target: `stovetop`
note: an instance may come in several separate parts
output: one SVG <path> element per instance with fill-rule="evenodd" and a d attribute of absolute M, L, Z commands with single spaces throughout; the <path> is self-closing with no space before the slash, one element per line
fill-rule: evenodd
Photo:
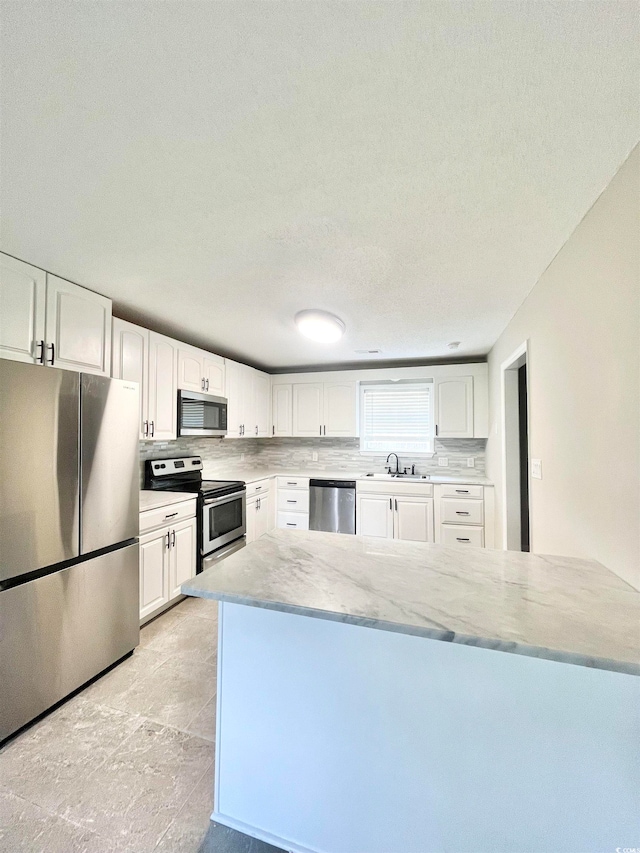
<path fill-rule="evenodd" d="M 201 480 L 202 461 L 200 457 L 179 457 L 179 458 L 147 460 L 145 464 L 145 488 L 153 490 L 163 490 L 196 493 L 204 497 L 227 494 L 244 489 L 245 485 L 244 481 L 213 480 Z"/>

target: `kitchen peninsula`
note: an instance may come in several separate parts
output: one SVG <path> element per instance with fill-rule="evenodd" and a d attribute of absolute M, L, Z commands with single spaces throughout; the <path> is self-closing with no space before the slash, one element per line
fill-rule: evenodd
<path fill-rule="evenodd" d="M 366 853 L 458 851 L 564 851 L 612 849 L 637 842 L 638 822 L 635 798 L 640 782 L 638 703 L 640 692 L 640 594 L 598 563 L 568 558 L 409 543 L 321 533 L 276 530 L 183 585 L 182 593 L 220 600 L 214 820 L 297 853 Z"/>

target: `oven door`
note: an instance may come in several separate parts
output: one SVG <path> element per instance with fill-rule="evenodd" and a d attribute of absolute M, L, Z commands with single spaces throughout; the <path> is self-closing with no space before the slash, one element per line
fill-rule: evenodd
<path fill-rule="evenodd" d="M 202 508 L 202 533 L 201 552 L 203 556 L 243 536 L 246 532 L 246 489 L 216 498 L 205 499 Z"/>
<path fill-rule="evenodd" d="M 224 436 L 227 432 L 227 399 L 211 395 L 188 392 L 180 390 L 178 398 L 178 436 Z"/>

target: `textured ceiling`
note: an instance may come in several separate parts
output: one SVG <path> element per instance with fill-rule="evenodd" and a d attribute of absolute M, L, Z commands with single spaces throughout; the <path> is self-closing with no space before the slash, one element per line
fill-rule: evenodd
<path fill-rule="evenodd" d="M 268 368 L 362 360 L 355 350 L 380 348 L 383 360 L 446 357 L 448 341 L 461 340 L 459 356 L 485 354 L 551 260 L 638 140 L 638 5 L 634 2 L 242 2 L 80 2 L 2 3 L 2 150 L 0 243 L 3 250 L 113 297 L 118 313 L 190 341 Z M 345 320 L 348 332 L 338 345 L 322 346 L 297 335 L 292 318 L 299 309 L 325 307 Z"/>

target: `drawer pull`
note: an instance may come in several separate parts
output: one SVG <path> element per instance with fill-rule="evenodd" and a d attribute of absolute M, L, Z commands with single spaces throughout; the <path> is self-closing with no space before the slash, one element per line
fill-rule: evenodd
<path fill-rule="evenodd" d="M 287 485 L 289 485 L 293 486 L 297 485 L 297 481 L 295 481 L 291 482 L 287 481 Z"/>
<path fill-rule="evenodd" d="M 257 491 L 261 490 L 262 488 L 262 486 L 256 486 L 255 489 Z"/>
<path fill-rule="evenodd" d="M 467 511 L 456 511 L 456 514 L 466 516 L 467 516 L 471 514 Z"/>
<path fill-rule="evenodd" d="M 468 490 L 462 489 L 455 489 L 456 493 L 464 494 L 468 494 L 469 492 Z"/>
<path fill-rule="evenodd" d="M 286 522 L 287 526 L 297 527 L 297 523 Z"/>
<path fill-rule="evenodd" d="M 289 499 L 287 499 L 286 503 L 293 503 L 293 504 L 297 503 L 297 500 Z"/>
<path fill-rule="evenodd" d="M 165 519 L 168 519 L 176 516 L 179 514 L 177 511 L 170 514 L 166 515 L 165 514 Z"/>
<path fill-rule="evenodd" d="M 464 542 L 469 542 L 470 540 L 469 538 L 457 537 L 456 536 L 457 541 Z"/>

